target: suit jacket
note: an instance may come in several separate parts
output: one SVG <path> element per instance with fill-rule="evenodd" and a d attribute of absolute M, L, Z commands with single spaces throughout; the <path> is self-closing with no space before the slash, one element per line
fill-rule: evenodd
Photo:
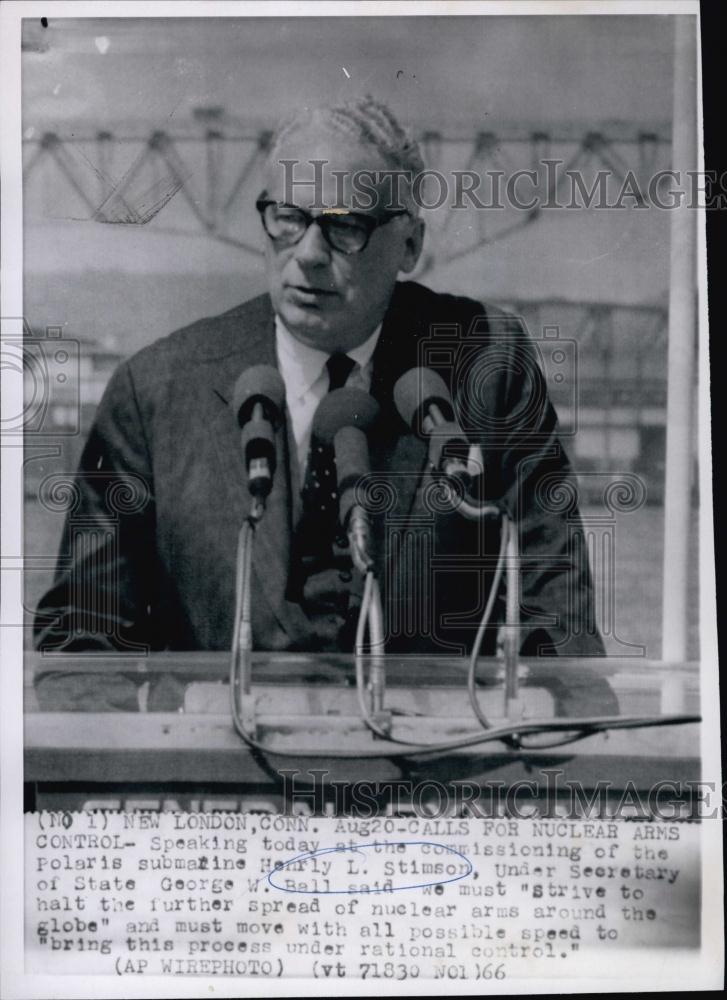
<path fill-rule="evenodd" d="M 213 318 L 202 319 L 143 349 L 119 367 L 106 389 L 69 493 L 69 508 L 55 582 L 37 610 L 36 643 L 54 649 L 229 649 L 232 635 L 237 534 L 250 505 L 238 428 L 229 404 L 236 379 L 247 365 L 276 364 L 273 310 L 266 294 Z M 394 383 L 410 367 L 423 364 L 440 371 L 457 398 L 460 423 L 484 456 L 479 495 L 500 501 L 517 520 L 522 554 L 523 652 L 599 656 L 604 650 L 594 622 L 591 580 L 576 508 L 567 502 L 570 465 L 557 437 L 557 419 L 546 393 L 535 347 L 516 320 L 470 299 L 438 294 L 413 282 L 397 284 L 374 355 L 371 392 L 383 408 L 380 428 L 371 441 L 371 474 L 364 490 L 374 523 L 377 566 L 385 595 L 388 650 L 459 653 L 471 645 L 484 607 L 498 546 L 498 522 L 475 523 L 441 509 L 424 442 L 408 431 L 391 399 Z M 317 635 L 303 609 L 286 595 L 294 523 L 287 429 L 277 432 L 280 461 L 265 515 L 256 532 L 253 566 L 252 611 L 254 647 L 272 650 L 317 649 Z M 489 630 L 485 651 L 494 649 L 494 627 Z"/>

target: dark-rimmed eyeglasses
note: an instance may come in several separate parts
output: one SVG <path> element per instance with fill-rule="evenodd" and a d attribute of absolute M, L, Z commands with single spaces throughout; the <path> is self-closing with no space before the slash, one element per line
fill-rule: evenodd
<path fill-rule="evenodd" d="M 317 224 L 329 246 L 346 255 L 357 254 L 365 249 L 374 230 L 397 217 L 410 214 L 405 210 L 391 211 L 379 217 L 343 210 L 328 210 L 315 215 L 301 208 L 261 197 L 255 202 L 266 233 L 277 246 L 285 248 L 298 244 L 311 224 Z"/>

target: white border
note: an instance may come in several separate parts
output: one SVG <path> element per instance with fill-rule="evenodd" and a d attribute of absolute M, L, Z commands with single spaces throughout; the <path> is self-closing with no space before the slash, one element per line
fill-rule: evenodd
<path fill-rule="evenodd" d="M 0 7 L 0 63 L 2 67 L 0 173 L 2 188 L 0 244 L 0 316 L 22 316 L 22 227 L 20 81 L 20 19 L 45 16 L 82 18 L 143 17 L 344 17 L 348 16 L 575 15 L 700 14 L 697 0 L 596 0 L 553 3 L 542 0 L 510 2 L 280 2 L 167 2 L 53 2 L 7 0 Z M 22 717 L 22 671 L 7 667 L 22 662 L 22 629 L 1 627 L 0 632 L 0 794 L 0 860 L 2 864 L 0 911 L 0 997 L 179 997 L 259 995 L 261 989 L 269 996 L 321 996 L 323 984 L 314 979 L 256 980 L 162 977 L 129 978 L 27 975 L 23 972 Z M 705 216 L 699 212 L 699 364 L 700 572 L 701 660 L 708 668 L 702 672 L 702 753 L 705 780 L 720 782 L 716 608 L 712 512 Z M 633 949 L 633 965 L 619 972 L 615 954 L 608 959 L 613 978 L 599 970 L 599 978 L 501 982 L 497 989 L 502 994 L 611 991 L 618 992 L 720 988 L 723 974 L 719 964 L 686 951 L 650 952 Z M 22 553 L 22 448 L 2 448 L 0 621 L 22 621 L 22 574 L 5 562 Z M 401 983 L 348 980 L 333 984 L 338 995 L 399 995 L 430 994 L 438 986 L 433 980 Z M 703 888 L 722 882 L 721 822 L 708 821 L 703 824 Z M 702 954 L 720 955 L 723 941 L 722 900 L 710 899 L 711 907 L 703 906 Z M 2 371 L 2 412 L 5 416 L 22 411 L 22 380 Z M 478 984 L 445 982 L 449 995 L 477 995 Z M 698 109 L 699 168 L 703 170 L 701 76 L 700 63 Z"/>

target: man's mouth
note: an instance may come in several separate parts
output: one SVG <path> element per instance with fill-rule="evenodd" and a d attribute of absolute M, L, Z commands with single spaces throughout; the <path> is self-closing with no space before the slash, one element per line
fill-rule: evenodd
<path fill-rule="evenodd" d="M 291 298 L 297 303 L 301 305 L 317 305 L 324 301 L 328 301 L 338 294 L 330 289 L 315 286 L 301 285 L 296 285 L 288 284 L 286 288 Z"/>
<path fill-rule="evenodd" d="M 288 288 L 303 294 L 316 295 L 329 295 L 331 296 L 337 293 L 331 289 L 317 286 L 297 285 L 287 285 Z"/>

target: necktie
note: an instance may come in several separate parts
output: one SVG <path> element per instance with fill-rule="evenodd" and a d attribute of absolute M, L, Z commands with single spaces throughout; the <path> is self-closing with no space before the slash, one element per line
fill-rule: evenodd
<path fill-rule="evenodd" d="M 304 486 L 302 494 L 306 535 L 311 534 L 304 542 L 304 547 L 310 551 L 314 546 L 320 555 L 327 555 L 335 538 L 338 518 L 338 501 L 334 447 L 330 444 L 324 444 L 312 435 Z M 344 386 L 356 362 L 344 354 L 332 354 L 326 362 L 329 375 L 329 393 Z"/>
<path fill-rule="evenodd" d="M 334 447 L 321 442 L 312 435 L 302 496 L 303 511 L 294 540 L 287 598 L 298 603 L 310 620 L 312 628 L 311 648 L 320 651 L 351 649 L 360 600 L 360 581 L 352 580 L 352 567 L 346 539 L 337 539 L 338 513 L 338 499 Z M 353 360 L 341 353 L 328 358 L 329 392 L 344 386 L 355 364 Z"/>

